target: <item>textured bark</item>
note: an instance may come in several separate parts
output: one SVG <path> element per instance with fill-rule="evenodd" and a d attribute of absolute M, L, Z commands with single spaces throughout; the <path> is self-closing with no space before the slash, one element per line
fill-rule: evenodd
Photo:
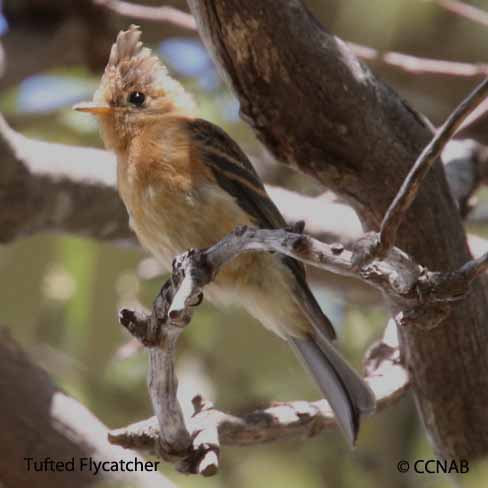
<path fill-rule="evenodd" d="M 281 162 L 305 171 L 346 199 L 356 209 L 367 228 L 376 229 L 407 172 L 432 135 L 428 125 L 399 97 L 358 61 L 344 44 L 320 25 L 299 0 L 264 0 L 258 3 L 233 0 L 188 0 L 203 39 L 240 100 L 242 116 L 254 129 L 258 137 Z M 440 326 L 430 331 L 408 328 L 402 330 L 403 356 L 412 378 L 417 404 L 430 438 L 439 453 L 446 458 L 477 458 L 488 452 L 488 372 L 487 296 L 480 280 L 473 285 L 471 293 Z M 400 231 L 397 245 L 432 270 L 453 270 L 470 258 L 460 217 L 449 191 L 442 165 L 436 162 Z"/>

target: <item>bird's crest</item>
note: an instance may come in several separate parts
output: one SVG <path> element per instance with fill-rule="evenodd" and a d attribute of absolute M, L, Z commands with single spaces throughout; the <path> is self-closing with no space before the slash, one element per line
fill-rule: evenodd
<path fill-rule="evenodd" d="M 138 26 L 132 25 L 125 31 L 121 31 L 112 47 L 107 65 L 99 87 L 93 99 L 117 106 L 126 104 L 127 97 L 131 92 L 138 91 L 153 99 L 169 97 L 177 107 L 193 105 L 191 98 L 184 90 L 180 83 L 170 77 L 165 67 L 157 56 L 153 55 L 151 49 L 144 47 L 140 40 L 141 32 Z"/>

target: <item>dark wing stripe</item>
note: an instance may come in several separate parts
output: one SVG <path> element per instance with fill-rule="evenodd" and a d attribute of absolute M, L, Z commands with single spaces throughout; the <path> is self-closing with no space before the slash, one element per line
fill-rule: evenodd
<path fill-rule="evenodd" d="M 209 167 L 222 188 L 229 192 L 237 201 L 239 205 L 255 218 L 255 225 L 262 228 L 280 228 L 285 227 L 286 223 L 278 210 L 266 192 L 262 183 L 254 168 L 243 151 L 221 128 L 201 119 L 189 120 L 189 130 L 199 149 L 202 160 Z"/>
<path fill-rule="evenodd" d="M 253 217 L 256 225 L 262 228 L 275 228 L 284 227 L 285 223 L 278 211 L 254 175 L 230 162 L 224 157 L 213 152 L 209 152 L 204 155 L 204 162 L 209 166 L 220 186 L 224 189 L 236 199 L 238 204 L 249 214 Z"/>
<path fill-rule="evenodd" d="M 262 183 L 249 160 L 239 147 L 223 130 L 208 122 L 200 119 L 188 120 L 188 128 L 195 144 L 198 155 L 211 171 L 220 186 L 236 199 L 239 206 L 249 215 L 253 217 L 255 225 L 261 228 L 284 228 L 286 223 L 279 211 L 267 194 Z M 297 302 L 314 326 L 319 326 L 331 339 L 335 337 L 335 332 L 327 317 L 323 313 L 313 296 L 306 282 L 304 266 L 300 262 L 283 255 L 281 259 L 294 275 L 296 279 L 295 289 Z"/>
<path fill-rule="evenodd" d="M 257 177 L 254 168 L 242 150 L 223 130 L 211 123 L 202 119 L 197 119 L 190 122 L 190 130 L 195 141 L 199 142 L 210 150 L 216 151 L 233 159 L 237 165 L 248 170 L 249 172 Z M 258 179 L 260 185 L 262 185 Z"/>
<path fill-rule="evenodd" d="M 221 171 L 227 175 L 228 177 L 240 182 L 248 187 L 249 189 L 263 198 L 269 198 L 269 197 L 261 183 L 253 173 L 237 164 L 235 160 L 222 153 L 210 150 L 205 155 L 205 160 L 206 164 L 212 166 L 213 171 Z"/>

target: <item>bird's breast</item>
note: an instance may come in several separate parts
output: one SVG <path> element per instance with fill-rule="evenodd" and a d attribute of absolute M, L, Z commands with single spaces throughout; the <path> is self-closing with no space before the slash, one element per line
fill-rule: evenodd
<path fill-rule="evenodd" d="M 142 245 L 147 249 L 169 270 L 175 256 L 191 248 L 207 248 L 234 230 L 236 226 L 250 224 L 250 219 L 233 198 L 215 183 L 203 177 L 199 178 L 194 174 L 183 175 L 174 171 L 160 171 L 159 167 L 150 174 L 140 174 L 136 168 L 129 168 L 118 176 L 119 192 L 129 213 L 131 225 Z"/>

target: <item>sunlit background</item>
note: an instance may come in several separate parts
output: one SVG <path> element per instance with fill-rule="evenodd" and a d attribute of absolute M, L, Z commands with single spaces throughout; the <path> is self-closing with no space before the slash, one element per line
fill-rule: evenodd
<path fill-rule="evenodd" d="M 0 274 L 10 277 L 0 285 L 1 324 L 7 324 L 15 338 L 61 387 L 78 399 L 110 427 L 118 427 L 152 415 L 146 388 L 147 354 L 136 346 L 117 323 L 117 310 L 124 305 L 149 306 L 164 279 L 157 266 L 141 249 L 114 245 L 66 235 L 38 235 L 0 248 Z M 310 439 L 243 448 L 223 448 L 220 475 L 210 479 L 179 476 L 171 465 L 163 465 L 164 473 L 182 487 L 248 488 L 275 487 L 427 487 L 438 488 L 451 486 L 446 477 L 397 473 L 397 461 L 434 457 L 409 397 L 365 422 L 356 451 L 348 451 L 340 435 L 331 431 Z M 189 408 L 191 397 L 199 392 L 226 411 L 241 413 L 277 401 L 317 398 L 315 388 L 284 343 L 261 328 L 252 318 L 237 309 L 217 310 L 207 303 L 199 308 L 179 344 L 178 372 L 182 402 Z M 419 56 L 476 63 L 487 62 L 488 29 L 445 11 L 431 2 L 421 0 L 313 1 L 307 3 L 328 28 L 344 39 L 383 50 L 399 51 Z M 93 118 L 71 111 L 71 104 L 91 97 L 101 74 L 83 65 L 66 65 L 38 73 L 3 89 L 0 95 L 0 108 L 13 128 L 31 137 L 75 145 L 102 146 Z M 162 57 L 171 72 L 195 94 L 202 116 L 224 127 L 257 163 L 259 171 L 268 182 L 315 196 L 320 191 L 310 179 L 284 170 L 270 159 L 249 128 L 240 121 L 238 103 L 219 77 L 204 47 L 193 32 L 150 24 L 152 48 Z M 341 347 L 356 366 L 361 367 L 361 358 L 368 345 L 380 336 L 388 318 L 378 296 L 343 295 L 334 288 L 334 278 L 329 275 L 326 281 L 316 282 L 314 292 L 337 328 Z M 477 79 L 438 75 L 414 74 L 375 63 L 371 67 L 395 87 L 412 105 L 426 114 L 435 123 L 439 123 L 475 83 Z M 3 8 L 12 15 L 0 18 L 0 31 L 5 37 L 17 22 L 26 22 L 22 8 L 28 1 L 3 1 Z M 466 486 L 480 488 L 488 485 L 488 470 L 482 467 L 468 478 Z M 35 22 L 49 24 L 48 14 L 38 17 Z M 469 2 L 488 10 L 488 1 Z M 133 20 L 117 19 L 122 28 Z M 168 2 L 184 8 L 184 2 Z"/>

